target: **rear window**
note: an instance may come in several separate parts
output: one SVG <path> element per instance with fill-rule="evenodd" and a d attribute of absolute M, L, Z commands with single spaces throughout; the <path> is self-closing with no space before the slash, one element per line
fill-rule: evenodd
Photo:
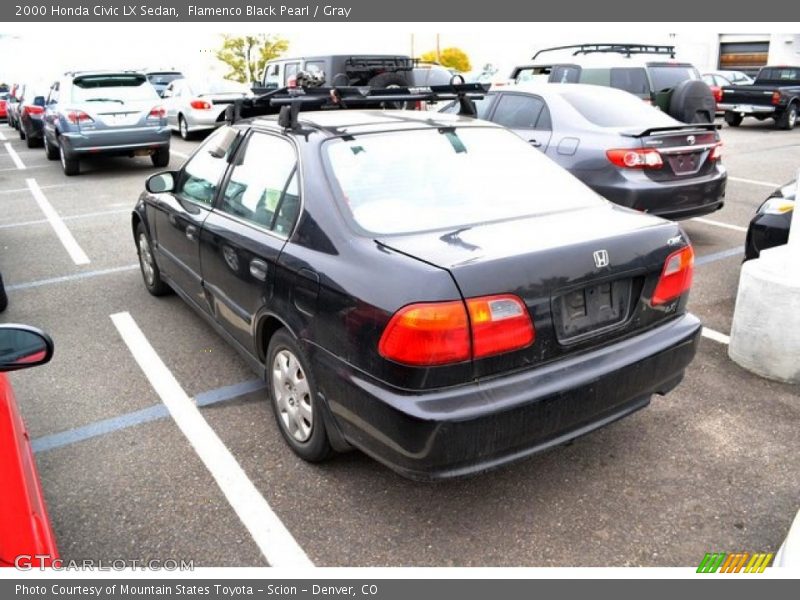
<path fill-rule="evenodd" d="M 671 89 L 675 87 L 684 81 L 691 80 L 696 80 L 700 77 L 693 67 L 673 66 L 668 66 L 655 66 L 647 67 L 653 84 L 654 91 L 659 92 Z"/>
<path fill-rule="evenodd" d="M 571 175 L 510 131 L 492 128 L 442 128 L 363 135 L 352 139 L 335 139 L 324 145 L 329 167 L 340 189 L 343 205 L 359 227 L 374 234 L 392 234 L 467 227 L 473 224 L 518 218 L 597 204 L 603 201 Z"/>
<path fill-rule="evenodd" d="M 666 127 L 678 124 L 675 120 L 635 96 L 628 96 L 624 94 L 615 94 L 613 101 L 605 95 L 582 93 L 565 93 L 560 95 L 587 120 L 596 125 L 603 127 Z"/>
<path fill-rule="evenodd" d="M 579 83 L 599 85 L 623 90 L 635 94 L 640 95 L 649 94 L 649 88 L 645 68 L 625 67 L 623 68 L 587 68 L 581 69 L 578 81 Z"/>
<path fill-rule="evenodd" d="M 759 72 L 758 77 L 759 80 L 777 81 L 786 81 L 791 82 L 800 81 L 800 69 L 790 68 L 764 68 Z"/>
<path fill-rule="evenodd" d="M 129 101 L 158 99 L 158 94 L 144 75 L 136 74 L 112 74 L 110 75 L 103 75 L 79 77 L 73 80 L 72 95 L 72 100 L 78 102 L 103 101 Z"/>

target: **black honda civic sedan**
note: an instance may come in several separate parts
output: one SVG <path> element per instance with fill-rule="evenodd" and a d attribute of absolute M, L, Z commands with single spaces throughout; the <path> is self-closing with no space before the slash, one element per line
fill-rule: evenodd
<path fill-rule="evenodd" d="M 316 461 L 355 447 L 409 478 L 436 479 L 480 472 L 565 442 L 630 414 L 677 386 L 695 353 L 701 323 L 685 310 L 693 269 L 693 250 L 678 224 L 609 203 L 510 131 L 493 124 L 455 115 L 397 111 L 330 110 L 302 113 L 290 128 L 275 117 L 257 118 L 222 127 L 203 142 L 180 170 L 151 176 L 132 214 L 132 226 L 146 288 L 155 296 L 174 290 L 218 331 L 266 381 L 277 424 L 288 445 L 305 460 Z"/>

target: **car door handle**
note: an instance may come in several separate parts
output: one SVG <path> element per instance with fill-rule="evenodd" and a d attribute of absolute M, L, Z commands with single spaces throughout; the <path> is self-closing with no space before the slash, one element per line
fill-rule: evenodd
<path fill-rule="evenodd" d="M 187 238 L 191 241 L 196 241 L 197 237 L 197 227 L 190 225 L 188 225 L 185 230 L 185 234 Z"/>
<path fill-rule="evenodd" d="M 542 144 L 535 139 L 530 139 L 529 142 L 531 146 L 538 148 L 542 146 Z"/>
<path fill-rule="evenodd" d="M 256 279 L 262 281 L 266 281 L 268 267 L 266 262 L 262 260 L 258 259 L 253 259 L 250 263 L 250 274 Z"/>

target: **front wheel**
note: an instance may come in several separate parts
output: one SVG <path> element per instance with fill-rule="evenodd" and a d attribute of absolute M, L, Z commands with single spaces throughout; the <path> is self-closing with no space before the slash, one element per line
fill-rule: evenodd
<path fill-rule="evenodd" d="M 164 168 L 168 166 L 170 161 L 170 153 L 169 146 L 165 148 L 160 148 L 155 151 L 151 154 L 151 160 L 154 166 L 158 168 Z"/>
<path fill-rule="evenodd" d="M 798 107 L 797 103 L 791 103 L 776 119 L 776 127 L 783 130 L 790 130 L 794 128 L 797 122 L 798 114 Z"/>
<path fill-rule="evenodd" d="M 143 223 L 140 222 L 137 226 L 136 231 L 136 243 L 140 266 L 145 286 L 150 294 L 154 296 L 162 296 L 167 294 L 171 291 L 169 287 L 161 278 L 160 271 L 154 257 L 151 244 Z"/>
<path fill-rule="evenodd" d="M 295 340 L 284 328 L 274 334 L 269 345 L 267 355 L 268 391 L 271 400 L 276 421 L 283 437 L 292 450 L 301 458 L 310 462 L 319 462 L 331 456 L 333 452 L 328 437 L 319 403 L 315 381 L 309 362 L 304 353 Z"/>
<path fill-rule="evenodd" d="M 742 122 L 743 118 L 741 114 L 730 112 L 725 112 L 724 119 L 727 124 L 732 127 L 738 127 Z"/>

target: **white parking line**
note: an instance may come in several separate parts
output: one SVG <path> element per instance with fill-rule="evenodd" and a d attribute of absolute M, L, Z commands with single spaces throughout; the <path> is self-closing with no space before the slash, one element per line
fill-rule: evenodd
<path fill-rule="evenodd" d="M 34 198 L 50 223 L 54 231 L 67 251 L 73 261 L 77 265 L 83 265 L 91 263 L 89 258 L 81 248 L 58 214 L 49 202 L 34 178 L 27 178 L 26 182 L 29 189 Z"/>
<path fill-rule="evenodd" d="M 26 167 L 17 153 L 13 148 L 10 143 L 6 142 L 4 145 L 9 155 L 14 163 L 17 170 L 22 170 L 26 169 Z"/>
<path fill-rule="evenodd" d="M 257 489 L 219 437 L 203 417 L 196 406 L 155 351 L 129 313 L 123 312 L 111 315 L 112 321 L 141 369 L 167 408 L 176 424 L 188 440 L 247 529 L 270 565 L 278 567 L 309 567 L 314 565 Z"/>
<path fill-rule="evenodd" d="M 62 220 L 66 221 L 92 218 L 120 214 L 129 214 L 131 209 L 113 209 L 111 210 L 99 211 L 87 213 L 83 213 L 72 215 L 62 217 Z M 7 223 L 0 223 L 0 229 L 10 229 L 27 226 L 38 225 L 46 223 L 50 223 L 48 219 L 38 219 L 26 221 Z"/>
<path fill-rule="evenodd" d="M 705 224 L 728 229 L 740 232 L 747 232 L 747 228 L 742 226 L 734 225 L 721 222 L 698 217 L 696 217 L 691 220 Z"/>
<path fill-rule="evenodd" d="M 728 345 L 730 342 L 730 338 L 729 336 L 715 330 L 703 327 L 701 333 L 702 336 L 722 344 Z"/>
<path fill-rule="evenodd" d="M 731 176 L 728 176 L 728 180 L 738 182 L 761 186 L 770 188 L 774 189 L 775 188 L 780 187 L 781 184 L 750 179 Z"/>
<path fill-rule="evenodd" d="M 4 134 L 0 131 L 0 141 L 6 141 L 7 139 Z"/>
<path fill-rule="evenodd" d="M 20 188 L 4 190 L 0 190 L 0 194 L 26 192 L 30 191 L 28 187 Z M 47 189 L 72 185 L 73 184 L 52 184 L 50 185 L 40 186 L 41 190 Z"/>

